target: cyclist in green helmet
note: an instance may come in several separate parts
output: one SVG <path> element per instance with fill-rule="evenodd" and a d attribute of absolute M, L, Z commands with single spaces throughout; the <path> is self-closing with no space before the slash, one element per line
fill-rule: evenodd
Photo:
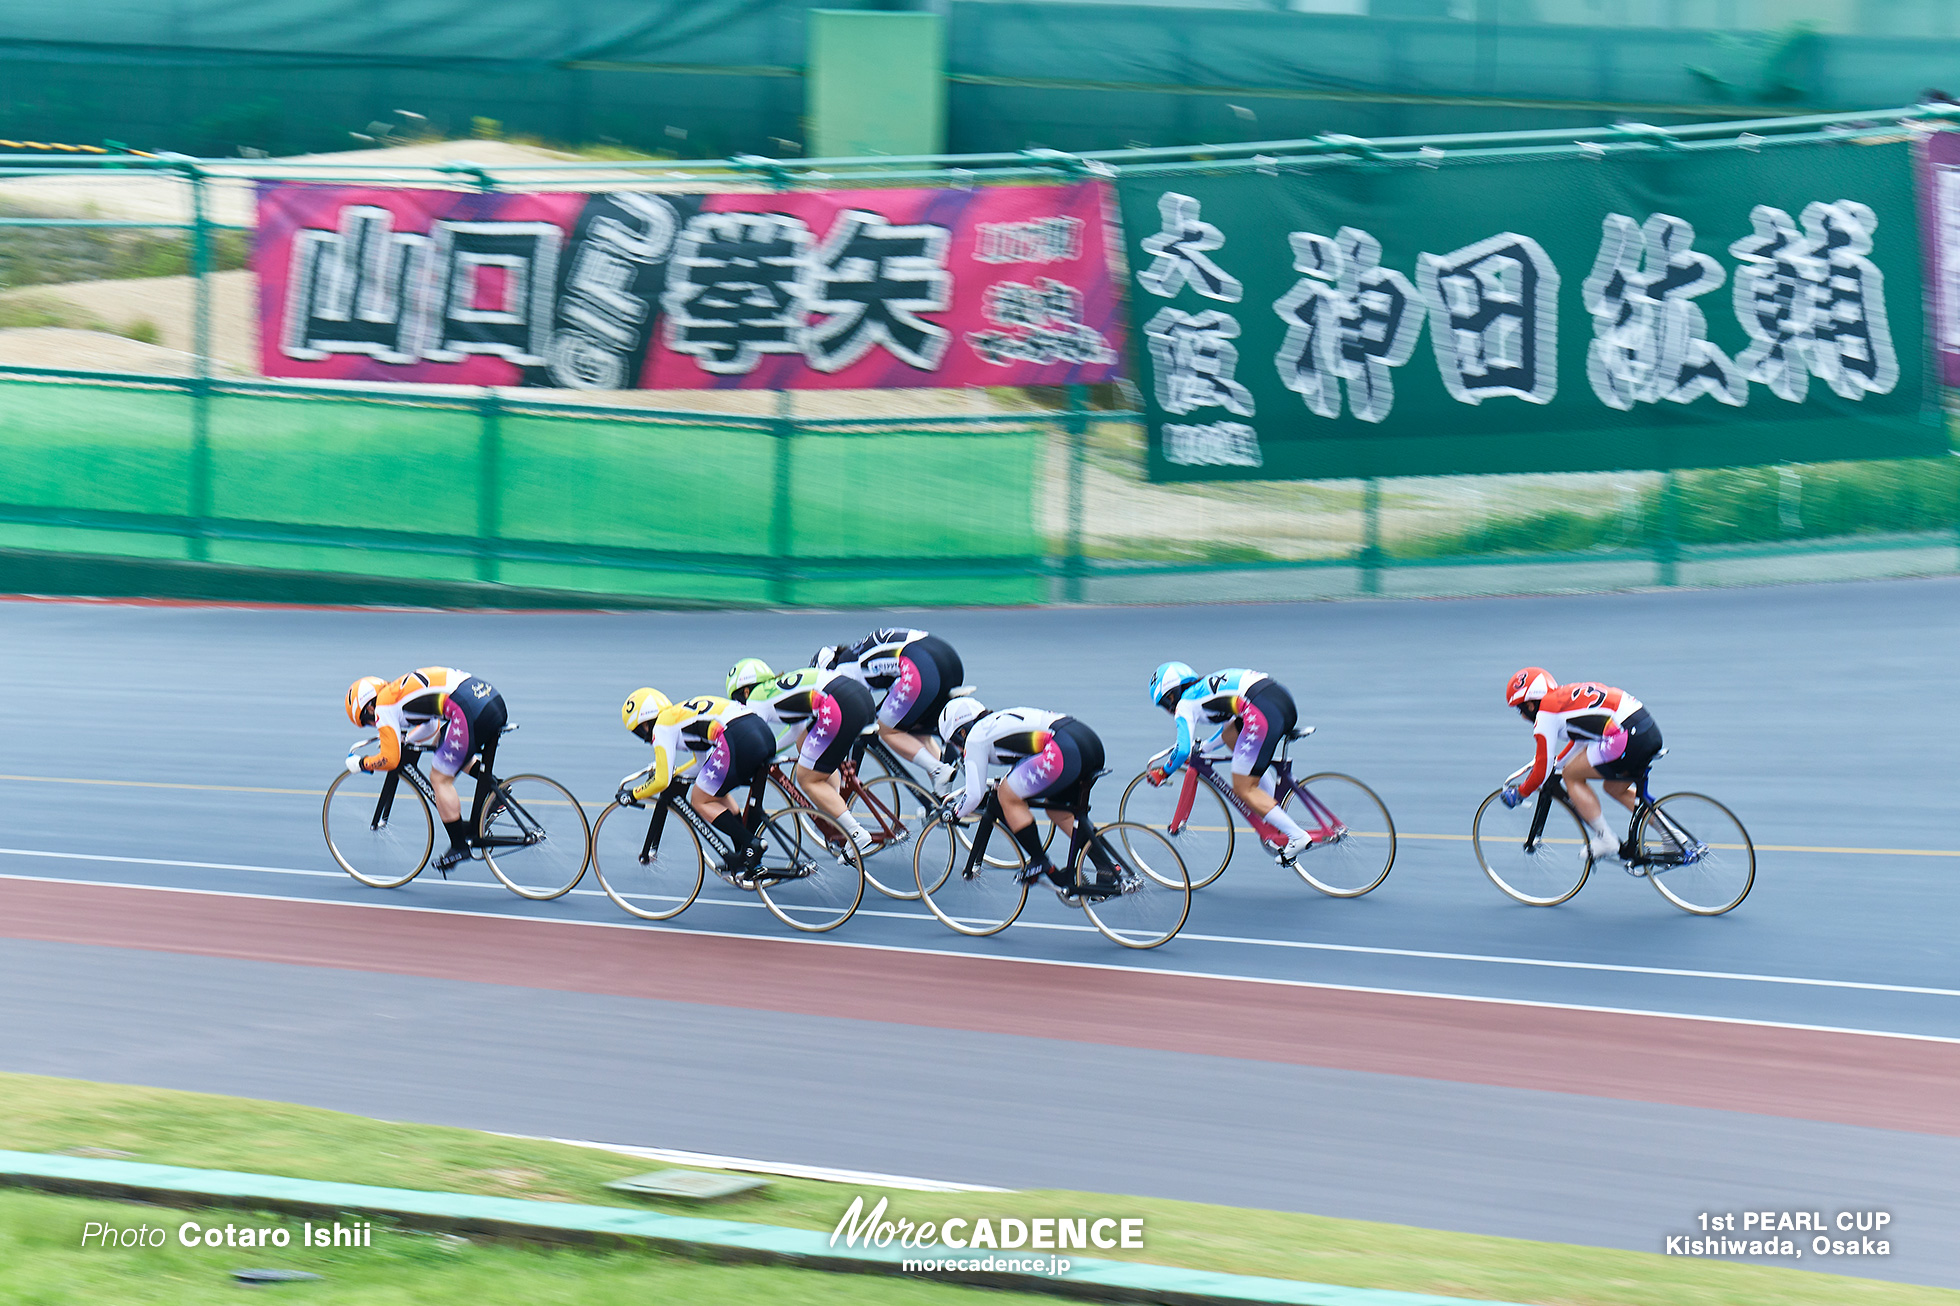
<path fill-rule="evenodd" d="M 776 675 L 761 659 L 744 658 L 731 667 L 727 681 L 728 698 L 748 707 L 779 733 L 781 741 L 797 749 L 795 781 L 816 807 L 834 818 L 862 855 L 872 851 L 872 837 L 848 810 L 835 774 L 860 736 L 876 720 L 876 705 L 869 689 L 843 672 L 805 668 Z"/>

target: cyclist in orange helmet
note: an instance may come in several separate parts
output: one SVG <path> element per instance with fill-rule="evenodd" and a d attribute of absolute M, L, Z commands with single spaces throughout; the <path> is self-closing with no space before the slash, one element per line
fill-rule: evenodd
<path fill-rule="evenodd" d="M 1543 667 L 1526 667 L 1507 680 L 1506 702 L 1533 724 L 1535 752 L 1531 770 L 1518 784 L 1505 788 L 1502 801 L 1513 807 L 1536 792 L 1548 776 L 1554 755 L 1563 763 L 1564 783 L 1573 808 L 1587 826 L 1591 851 L 1594 857 L 1621 856 L 1621 845 L 1604 824 L 1600 803 L 1588 781 L 1601 779 L 1607 792 L 1631 812 L 1637 807 L 1637 784 L 1663 746 L 1660 730 L 1641 702 L 1625 691 L 1592 681 L 1560 686 Z"/>
<path fill-rule="evenodd" d="M 363 757 L 359 745 L 346 758 L 347 771 L 386 772 L 400 766 L 404 747 L 435 750 L 429 776 L 438 811 L 452 845 L 434 863 L 444 873 L 470 856 L 469 839 L 479 820 L 488 793 L 482 777 L 491 773 L 497 742 L 507 722 L 507 709 L 498 691 L 486 681 L 454 668 L 430 667 L 415 670 L 390 683 L 369 675 L 352 684 L 345 699 L 348 718 L 358 727 L 378 729 L 380 752 Z M 472 758 L 481 759 L 474 772 L 479 776 L 471 818 L 464 821 L 454 779 L 468 768 Z"/>

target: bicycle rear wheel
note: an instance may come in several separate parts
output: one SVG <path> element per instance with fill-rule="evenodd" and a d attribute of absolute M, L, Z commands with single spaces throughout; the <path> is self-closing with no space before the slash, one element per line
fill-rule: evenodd
<path fill-rule="evenodd" d="M 1552 801 L 1540 839 L 1530 851 L 1525 846 L 1538 801 L 1535 797 L 1513 809 L 1502 806 L 1501 790 L 1486 797 L 1473 818 L 1473 850 L 1485 873 L 1503 892 L 1521 903 L 1539 906 L 1558 905 L 1578 893 L 1594 865 L 1585 828 L 1567 805 Z"/>
<path fill-rule="evenodd" d="M 859 908 L 866 877 L 861 860 L 833 819 L 813 808 L 798 806 L 767 814 L 757 835 L 763 847 L 752 872 L 755 888 L 770 912 L 786 924 L 802 932 L 826 932 L 839 927 Z"/>
<path fill-rule="evenodd" d="M 1123 793 L 1118 812 L 1119 822 L 1135 822 L 1164 832 L 1171 840 L 1189 873 L 1190 888 L 1198 890 L 1214 882 L 1229 863 L 1235 847 L 1234 822 L 1225 801 L 1212 786 L 1198 779 L 1187 780 L 1188 772 L 1174 777 L 1160 787 L 1150 785 L 1147 770 L 1131 781 Z M 1186 783 L 1196 784 L 1193 803 L 1186 825 L 1174 835 L 1168 829 Z"/>
<path fill-rule="evenodd" d="M 1295 860 L 1292 868 L 1304 881 L 1326 895 L 1341 898 L 1358 897 L 1371 891 L 1384 881 L 1393 866 L 1397 850 L 1395 827 L 1385 805 L 1371 789 L 1354 778 L 1338 773 L 1319 773 L 1297 782 L 1282 806 L 1313 838 L 1314 843 Z"/>
<path fill-rule="evenodd" d="M 938 806 L 928 791 L 915 783 L 889 775 L 862 778 L 847 794 L 848 810 L 874 839 L 874 848 L 861 854 L 867 881 L 882 894 L 893 899 L 915 900 L 920 896 L 911 860 L 916 841 Z"/>
<path fill-rule="evenodd" d="M 1752 888 L 1755 869 L 1753 845 L 1741 823 L 1727 807 L 1704 795 L 1686 792 L 1664 796 L 1643 814 L 1635 840 L 1646 866 L 1646 874 L 1660 893 L 1681 909 L 1700 915 L 1720 915 L 1740 904 Z"/>
<path fill-rule="evenodd" d="M 566 895 L 582 877 L 591 856 L 591 828 L 576 798 L 561 784 L 541 775 L 526 774 L 505 778 L 485 806 L 480 821 L 480 835 L 487 841 L 509 841 L 500 846 L 486 841 L 483 849 L 485 861 L 495 877 L 514 893 L 529 900 L 546 901 Z"/>
<path fill-rule="evenodd" d="M 654 810 L 650 807 L 622 806 L 616 803 L 601 814 L 594 826 L 592 868 L 602 889 L 617 906 L 642 920 L 668 920 L 688 908 L 698 895 L 704 879 L 705 861 L 699 840 L 683 818 L 671 812 L 662 830 L 661 845 L 643 862 L 641 856 Z"/>
<path fill-rule="evenodd" d="M 1180 931 L 1188 916 L 1192 888 L 1183 861 L 1168 837 L 1157 829 L 1133 822 L 1119 822 L 1098 829 L 1096 839 L 1114 867 L 1098 866 L 1092 850 L 1085 853 L 1078 874 L 1084 912 L 1104 936 L 1127 948 L 1150 949 L 1166 943 Z"/>
<path fill-rule="evenodd" d="M 956 829 L 935 818 L 921 833 L 914 855 L 915 876 L 923 901 L 936 919 L 958 933 L 979 938 L 1003 931 L 1017 919 L 1026 902 L 1029 884 L 1019 877 L 1026 860 L 1018 844 L 995 824 L 981 861 L 968 871 L 972 833 L 979 822 L 969 820 Z M 1011 859 L 1008 865 L 994 864 Z"/>
<path fill-rule="evenodd" d="M 342 773 L 330 785 L 323 802 L 322 825 L 329 851 L 338 865 L 361 884 L 378 888 L 395 888 L 410 882 L 428 863 L 433 847 L 435 825 L 427 801 L 412 784 L 397 778 L 388 812 L 378 810 L 386 773 Z"/>

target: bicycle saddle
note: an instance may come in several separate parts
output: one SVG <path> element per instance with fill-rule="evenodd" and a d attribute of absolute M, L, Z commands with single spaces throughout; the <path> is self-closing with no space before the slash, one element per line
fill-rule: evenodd
<path fill-rule="evenodd" d="M 1304 738 L 1314 733 L 1316 727 L 1310 726 L 1297 727 L 1287 732 L 1285 738 L 1290 741 L 1296 741 Z"/>

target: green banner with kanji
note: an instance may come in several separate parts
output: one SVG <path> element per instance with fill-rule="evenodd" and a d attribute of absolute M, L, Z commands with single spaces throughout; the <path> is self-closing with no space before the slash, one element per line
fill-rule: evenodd
<path fill-rule="evenodd" d="M 1943 455 L 1945 427 L 1926 389 L 1918 223 L 1908 142 L 1850 137 L 1422 160 L 1315 159 L 1125 175 L 1119 181 L 1138 377 L 1149 417 L 1149 472 L 1153 480 L 1276 479 L 1678 468 Z"/>

